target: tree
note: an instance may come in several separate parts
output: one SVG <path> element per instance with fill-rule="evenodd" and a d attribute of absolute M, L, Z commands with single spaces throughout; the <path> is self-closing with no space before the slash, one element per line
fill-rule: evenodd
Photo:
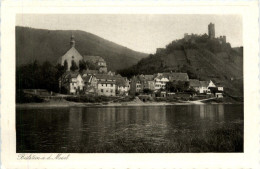
<path fill-rule="evenodd" d="M 189 86 L 189 82 L 182 81 L 178 81 L 177 84 L 177 90 L 180 91 L 184 91 L 188 90 Z"/>
<path fill-rule="evenodd" d="M 152 94 L 154 92 L 150 89 L 146 88 L 144 90 L 143 88 L 143 93 L 148 94 Z"/>
<path fill-rule="evenodd" d="M 73 71 L 77 70 L 78 68 L 78 67 L 75 61 L 73 60 L 72 59 L 71 64 L 70 70 Z"/>
<path fill-rule="evenodd" d="M 59 79 L 66 71 L 65 67 L 60 64 L 57 64 L 55 68 L 57 69 L 56 78 Z"/>
<path fill-rule="evenodd" d="M 66 72 L 68 69 L 68 63 L 66 59 L 64 62 L 64 65 L 63 65 Z"/>
<path fill-rule="evenodd" d="M 100 68 L 98 66 L 89 61 L 87 61 L 85 62 L 86 68 L 93 70 L 97 70 Z"/>
<path fill-rule="evenodd" d="M 166 87 L 165 87 L 167 91 L 174 92 L 178 91 L 177 90 L 177 84 L 174 80 L 174 82 L 168 82 L 166 83 Z"/>
<path fill-rule="evenodd" d="M 85 64 L 84 60 L 80 60 L 79 63 L 79 71 L 82 72 L 84 70 L 86 70 L 86 62 Z"/>
<path fill-rule="evenodd" d="M 59 90 L 59 85 L 58 78 L 56 78 L 57 72 L 58 72 L 57 68 L 53 66 L 50 62 L 46 61 L 46 63 L 45 61 L 41 67 L 41 76 L 39 77 L 40 81 L 39 88 L 44 89 L 48 89 L 46 90 L 58 92 Z"/>

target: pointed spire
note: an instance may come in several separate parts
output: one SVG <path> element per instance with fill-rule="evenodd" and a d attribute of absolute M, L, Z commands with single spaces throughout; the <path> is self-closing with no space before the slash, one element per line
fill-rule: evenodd
<path fill-rule="evenodd" d="M 71 33 L 71 37 L 70 44 L 71 47 L 75 47 L 75 42 L 73 33 Z"/>

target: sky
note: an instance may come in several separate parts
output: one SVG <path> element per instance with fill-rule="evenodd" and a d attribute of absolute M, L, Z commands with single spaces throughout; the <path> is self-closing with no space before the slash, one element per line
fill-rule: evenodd
<path fill-rule="evenodd" d="M 162 48 L 174 40 L 183 38 L 184 33 L 188 33 L 201 34 L 208 33 L 208 24 L 211 22 L 215 24 L 215 33 L 217 38 L 222 35 L 226 35 L 227 40 L 231 45 L 233 47 L 243 46 L 242 23 L 242 16 L 238 15 L 179 15 L 173 14 L 169 15 L 163 14 L 106 14 L 18 14 L 16 17 L 16 26 L 24 26 L 33 28 L 37 28 L 53 30 L 82 30 L 91 33 L 118 44 L 140 52 L 151 53 L 155 53 L 156 48 Z"/>

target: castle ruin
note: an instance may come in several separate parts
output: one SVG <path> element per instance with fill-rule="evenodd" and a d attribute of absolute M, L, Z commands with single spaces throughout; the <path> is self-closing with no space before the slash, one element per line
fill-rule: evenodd
<path fill-rule="evenodd" d="M 208 26 L 208 35 L 209 39 L 215 40 L 219 41 L 220 44 L 225 44 L 226 42 L 226 36 L 224 35 L 219 37 L 215 37 L 215 24 L 211 23 Z M 201 36 L 196 34 L 190 34 L 186 33 L 185 32 L 184 37 L 185 42 L 188 42 L 189 41 L 194 43 L 195 42 L 194 38 L 199 37 L 197 36 Z"/>
<path fill-rule="evenodd" d="M 208 25 L 208 35 L 210 39 L 214 39 L 215 37 L 215 25 L 211 23 Z"/>

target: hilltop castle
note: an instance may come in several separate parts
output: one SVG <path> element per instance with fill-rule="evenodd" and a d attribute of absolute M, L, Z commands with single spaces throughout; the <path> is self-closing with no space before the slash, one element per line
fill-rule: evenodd
<path fill-rule="evenodd" d="M 226 43 L 226 38 L 225 34 L 224 36 L 217 37 L 216 39 L 215 34 L 215 24 L 211 23 L 208 26 L 208 35 L 209 39 L 216 40 L 218 40 L 220 44 L 222 44 Z M 188 35 L 190 34 L 186 33 L 184 35 L 184 39 L 185 41 L 189 41 L 194 42 L 194 41 L 193 37 L 197 37 L 200 35 L 194 34 Z"/>

